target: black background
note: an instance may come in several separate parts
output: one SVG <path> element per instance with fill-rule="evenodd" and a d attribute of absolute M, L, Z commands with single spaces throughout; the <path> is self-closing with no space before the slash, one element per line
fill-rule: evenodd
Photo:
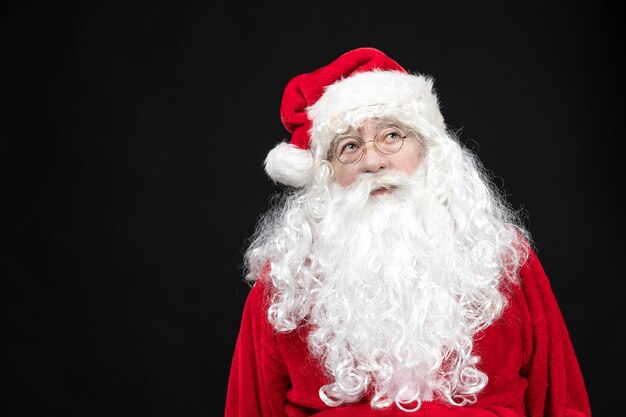
<path fill-rule="evenodd" d="M 277 142 L 287 137 L 278 113 L 283 87 L 292 76 L 319 68 L 349 49 L 361 46 L 377 46 L 409 70 L 434 75 L 446 122 L 479 155 L 515 208 L 528 212 L 526 222 L 565 316 L 586 381 L 595 416 L 606 415 L 622 397 L 622 384 L 610 382 L 623 372 L 622 271 L 624 222 L 620 208 L 622 157 L 620 58 L 623 44 L 618 41 L 617 12 L 604 2 L 362 2 L 340 6 L 340 2 L 275 2 L 273 6 L 230 2 L 125 2 L 9 1 L 0 6 L 1 43 L 0 222 L 1 405 L 4 416 L 222 416 L 229 367 L 247 288 L 240 269 L 243 246 L 272 193 L 279 190 L 263 172 L 263 158 Z"/>

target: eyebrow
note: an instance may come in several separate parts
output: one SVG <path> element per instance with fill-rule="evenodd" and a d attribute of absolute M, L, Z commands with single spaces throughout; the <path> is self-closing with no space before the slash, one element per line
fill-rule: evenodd
<path fill-rule="evenodd" d="M 403 130 L 407 130 L 402 124 L 397 121 L 393 119 L 380 119 L 374 126 L 377 131 L 379 131 L 385 128 L 392 127 L 397 128 Z M 350 128 L 354 131 L 352 133 L 348 131 L 335 136 L 329 144 L 334 145 L 338 142 L 346 138 L 355 137 L 359 137 L 358 133 L 358 129 L 354 129 Z"/>
<path fill-rule="evenodd" d="M 391 127 L 402 128 L 402 125 L 397 121 L 393 119 L 382 119 L 375 125 L 377 130 L 380 130 L 387 127 Z"/>

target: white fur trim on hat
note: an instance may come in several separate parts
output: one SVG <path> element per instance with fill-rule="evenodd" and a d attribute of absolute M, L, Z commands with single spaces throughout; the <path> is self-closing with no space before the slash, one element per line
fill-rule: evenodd
<path fill-rule="evenodd" d="M 273 180 L 290 186 L 301 187 L 309 183 L 314 174 L 314 160 L 310 151 L 303 149 L 291 144 L 282 142 L 275 146 L 268 154 L 265 160 L 265 168 L 266 172 Z"/>
<path fill-rule="evenodd" d="M 374 70 L 358 73 L 329 85 L 319 100 L 307 109 L 307 114 L 312 123 L 311 138 L 313 147 L 326 148 L 334 136 L 350 127 L 356 127 L 367 117 L 393 117 L 412 126 L 426 126 L 439 130 L 445 130 L 444 119 L 440 111 L 437 97 L 433 89 L 433 78 L 422 75 L 414 75 L 397 71 Z"/>

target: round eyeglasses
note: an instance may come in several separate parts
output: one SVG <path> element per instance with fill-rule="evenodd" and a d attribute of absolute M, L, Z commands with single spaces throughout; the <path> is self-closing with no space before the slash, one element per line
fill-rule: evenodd
<path fill-rule="evenodd" d="M 377 133 L 373 140 L 364 141 L 357 137 L 353 136 L 341 136 L 334 140 L 331 146 L 332 153 L 330 157 L 334 157 L 341 163 L 347 165 L 358 163 L 363 157 L 366 151 L 366 144 L 372 141 L 377 152 L 386 155 L 391 155 L 397 153 L 403 147 L 404 140 L 408 137 L 396 128 L 386 128 Z"/>

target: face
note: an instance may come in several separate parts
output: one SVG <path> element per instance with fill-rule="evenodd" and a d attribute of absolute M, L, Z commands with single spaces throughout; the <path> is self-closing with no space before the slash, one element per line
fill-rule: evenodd
<path fill-rule="evenodd" d="M 358 129 L 352 128 L 343 134 L 336 137 L 331 143 L 331 154 L 335 154 L 330 160 L 334 170 L 334 180 L 343 187 L 349 187 L 362 173 L 377 173 L 383 170 L 396 170 L 410 175 L 414 173 L 420 164 L 422 156 L 422 150 L 417 136 L 413 133 L 408 131 L 393 121 L 386 119 L 366 119 Z M 345 164 L 339 161 L 337 154 L 347 155 L 360 152 L 359 147 L 365 147 L 365 153 L 358 162 L 351 164 Z M 375 138 L 381 151 L 386 145 L 395 150 L 393 142 L 402 140 L 402 136 L 406 136 L 400 150 L 392 154 L 386 154 L 376 149 L 373 142 Z"/>

